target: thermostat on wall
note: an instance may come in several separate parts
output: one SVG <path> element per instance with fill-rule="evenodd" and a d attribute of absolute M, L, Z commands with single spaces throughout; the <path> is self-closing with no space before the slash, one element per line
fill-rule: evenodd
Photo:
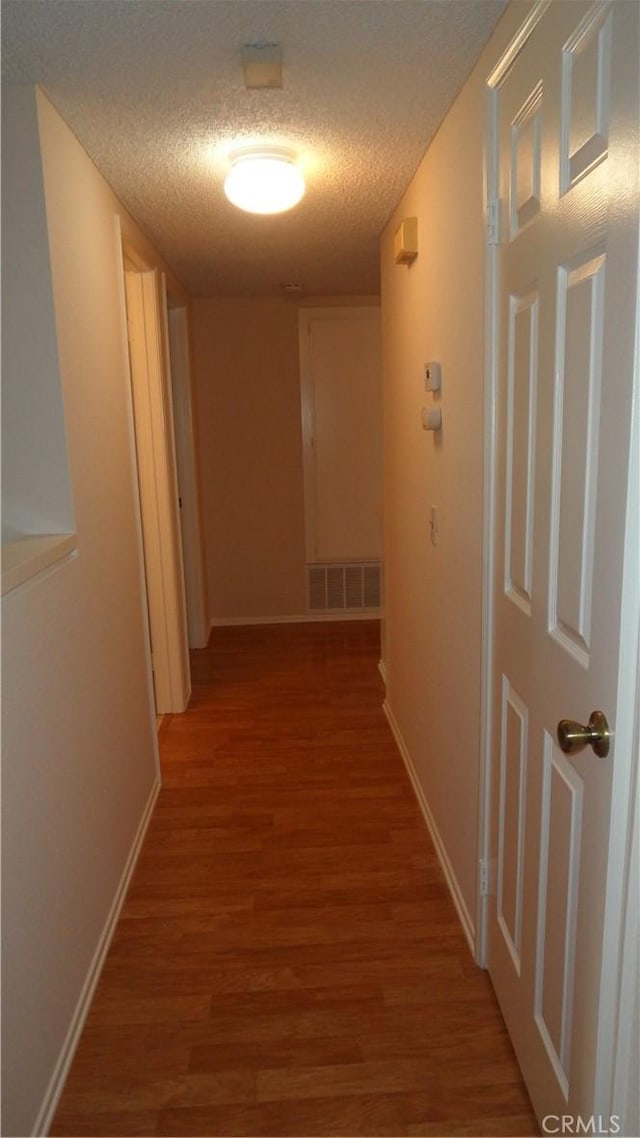
<path fill-rule="evenodd" d="M 432 361 L 425 364 L 424 375 L 425 391 L 438 391 L 441 387 L 441 363 L 436 361 Z"/>

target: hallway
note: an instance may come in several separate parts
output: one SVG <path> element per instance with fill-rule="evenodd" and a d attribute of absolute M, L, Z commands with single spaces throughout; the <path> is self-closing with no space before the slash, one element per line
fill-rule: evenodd
<path fill-rule="evenodd" d="M 537 1128 L 487 975 L 475 968 L 383 711 L 377 623 L 356 622 L 216 629 L 210 647 L 193 655 L 194 692 L 190 711 L 165 723 L 161 736 L 163 786 L 51 1134 L 71 1135 L 536 1135 Z"/>

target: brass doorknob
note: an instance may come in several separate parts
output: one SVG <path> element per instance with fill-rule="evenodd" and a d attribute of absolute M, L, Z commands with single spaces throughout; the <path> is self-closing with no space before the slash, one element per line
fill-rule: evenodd
<path fill-rule="evenodd" d="M 576 721 L 562 720 L 557 725 L 557 735 L 559 746 L 564 753 L 571 755 L 579 753 L 588 745 L 592 746 L 594 753 L 599 757 L 606 757 L 609 751 L 611 734 L 606 717 L 602 711 L 596 710 L 591 715 L 588 723 L 585 727 Z"/>

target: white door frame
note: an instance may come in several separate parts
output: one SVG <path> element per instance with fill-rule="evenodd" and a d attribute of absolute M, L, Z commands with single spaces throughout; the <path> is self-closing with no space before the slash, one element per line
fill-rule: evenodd
<path fill-rule="evenodd" d="M 624 1073 L 630 1067 L 628 1050 L 632 1043 L 625 1000 L 634 980 L 634 954 L 625 950 L 625 933 L 638 919 L 638 899 L 634 894 L 632 848 L 634 829 L 634 801 L 638 790 L 640 719 L 637 696 L 640 673 L 640 583 L 637 570 L 640 550 L 640 294 L 636 326 L 632 442 L 630 459 L 623 575 L 619 696 L 614 721 L 616 725 L 616 763 L 614 767 L 605 908 L 603 957 L 598 1018 L 598 1052 L 594 1087 L 596 1110 L 605 1116 L 615 1113 L 614 1097 L 623 1093 Z M 486 80 L 487 106 L 486 187 L 485 351 L 483 540 L 481 738 L 478 863 L 491 882 L 490 811 L 493 730 L 492 711 L 494 619 L 493 594 L 495 564 L 497 438 L 496 433 L 496 409 L 498 374 L 498 315 L 500 204 L 498 196 L 498 152 L 497 95 L 502 82 L 552 0 L 536 0 L 524 21 Z M 487 964 L 487 933 L 488 897 L 477 887 L 475 960 L 484 968 Z"/>
<path fill-rule="evenodd" d="M 626 1033 L 629 1012 L 628 997 L 637 982 L 638 946 L 633 947 L 627 941 L 633 927 L 637 929 L 640 913 L 637 867 L 640 777 L 640 578 L 638 571 L 640 561 L 640 284 L 636 300 L 636 326 L 631 435 L 621 606 L 622 617 L 619 662 L 619 698 L 614 720 L 616 729 L 616 759 L 613 772 L 609 851 L 604 922 L 603 967 L 601 981 L 599 1018 L 611 1034 L 604 1037 L 610 1045 L 602 1047 L 596 1070 L 596 1101 L 613 1103 L 610 1113 L 622 1092 L 623 1072 L 628 1065 L 629 1048 L 634 1047 L 633 1032 L 640 1028 L 638 1023 Z M 628 1074 L 637 1092 L 637 1071 L 630 1069 Z M 640 232 L 638 233 L 638 252 L 640 265 Z"/>
<path fill-rule="evenodd" d="M 137 472 L 142 522 L 143 550 L 152 651 L 156 712 L 160 714 L 185 711 L 190 697 L 190 679 L 175 467 L 173 455 L 173 422 L 162 333 L 158 272 L 144 262 L 136 250 L 124 243 L 123 248 L 127 305 L 123 314 L 123 334 L 129 342 L 127 356 L 131 384 L 136 446 L 132 458 Z"/>
<path fill-rule="evenodd" d="M 190 648 L 206 647 L 210 633 L 202 534 L 200 488 L 193 406 L 192 366 L 189 331 L 189 311 L 183 301 L 174 299 L 163 273 L 163 311 L 166 346 L 166 357 L 169 361 L 178 484 L 181 502 L 179 515 L 183 550 L 185 595 Z"/>

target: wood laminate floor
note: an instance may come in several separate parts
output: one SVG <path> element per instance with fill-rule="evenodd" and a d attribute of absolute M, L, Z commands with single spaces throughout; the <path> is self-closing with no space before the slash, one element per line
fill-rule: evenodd
<path fill-rule="evenodd" d="M 193 654 L 193 700 L 186 715 L 166 718 L 161 731 L 163 786 L 51 1133 L 58 1136 L 317 1135 L 537 1135 L 536 1122 L 487 976 L 474 965 L 402 763 L 381 709 L 376 622 L 217 629 L 210 648 Z"/>

